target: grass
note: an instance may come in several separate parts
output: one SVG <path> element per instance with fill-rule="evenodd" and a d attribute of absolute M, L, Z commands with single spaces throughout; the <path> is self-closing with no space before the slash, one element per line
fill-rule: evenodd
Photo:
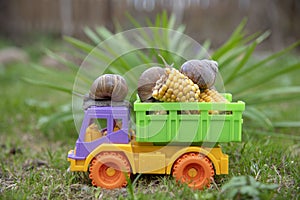
<path fill-rule="evenodd" d="M 299 199 L 300 172 L 299 168 L 300 154 L 299 137 L 300 133 L 298 128 L 282 128 L 280 136 L 256 134 L 250 131 L 244 132 L 244 142 L 223 144 L 224 152 L 230 155 L 230 174 L 226 176 L 216 176 L 211 188 L 203 191 L 194 191 L 183 185 L 176 184 L 170 176 L 144 175 L 135 175 L 132 179 L 133 184 L 125 189 L 107 190 L 93 187 L 89 181 L 87 173 L 70 173 L 66 171 L 69 165 L 66 159 L 67 151 L 73 148 L 78 135 L 73 124 L 65 122 L 57 124 L 52 128 L 45 130 L 38 127 L 40 118 L 59 111 L 63 109 L 57 105 L 71 101 L 70 97 L 56 91 L 24 83 L 21 78 L 34 72 L 28 70 L 26 64 L 18 63 L 7 66 L 0 66 L 1 99 L 0 104 L 1 113 L 0 120 L 0 199 L 219 199 L 224 199 L 221 187 L 233 177 L 243 175 L 249 175 L 253 177 L 259 182 L 267 184 L 278 184 L 277 190 L 267 191 L 263 194 L 264 199 Z M 31 59 L 36 62 L 39 58 L 39 49 L 32 49 L 28 46 L 24 46 L 25 50 L 30 53 Z M 296 110 L 284 113 L 279 120 L 283 120 L 290 115 L 299 115 Z M 295 82 L 298 81 L 296 74 L 289 79 Z M 43 42 L 35 45 L 35 47 L 43 46 Z M 294 117 L 296 122 L 300 117 Z"/>

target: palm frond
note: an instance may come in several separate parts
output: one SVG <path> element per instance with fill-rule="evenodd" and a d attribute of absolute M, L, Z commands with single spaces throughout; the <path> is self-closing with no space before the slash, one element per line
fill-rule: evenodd
<path fill-rule="evenodd" d="M 62 79 L 61 81 L 54 82 L 48 79 L 40 79 L 36 77 L 23 79 L 29 83 L 53 89 L 71 94 L 77 93 L 82 94 L 87 91 L 88 87 L 96 77 L 103 73 L 112 73 L 124 75 L 129 84 L 129 88 L 136 88 L 138 76 L 142 71 L 156 63 L 161 63 L 158 53 L 162 55 L 169 64 L 175 63 L 175 67 L 180 67 L 181 64 L 188 59 L 200 59 L 209 58 L 208 52 L 210 47 L 210 39 L 206 40 L 202 45 L 194 45 L 196 42 L 191 38 L 185 35 L 185 24 L 176 25 L 176 16 L 172 13 L 169 17 L 166 12 L 157 15 L 153 22 L 147 18 L 145 23 L 149 26 L 145 27 L 128 13 L 127 17 L 135 29 L 133 36 L 131 30 L 122 32 L 122 27 L 118 22 L 114 22 L 118 33 L 113 33 L 103 26 L 92 29 L 87 26 L 84 30 L 86 36 L 90 39 L 90 43 L 82 41 L 73 37 L 65 36 L 64 40 L 76 48 L 76 55 L 85 61 L 80 66 L 65 59 L 48 50 L 45 52 L 50 56 L 65 65 L 71 73 L 66 72 L 58 73 L 53 70 L 44 68 L 43 66 L 31 66 L 34 70 L 41 74 L 46 75 L 51 78 Z M 279 122 L 272 122 L 273 117 L 263 109 L 262 105 L 270 105 L 273 103 L 278 103 L 297 100 L 300 96 L 300 90 L 299 86 L 284 86 L 279 83 L 275 86 L 269 83 L 281 77 L 286 76 L 292 72 L 300 69 L 300 61 L 290 62 L 283 65 L 275 62 L 280 58 L 287 54 L 300 45 L 300 40 L 284 49 L 264 58 L 260 60 L 255 57 L 255 51 L 257 46 L 261 43 L 270 35 L 269 31 L 253 33 L 249 35 L 245 33 L 245 27 L 247 23 L 247 19 L 243 19 L 226 42 L 219 48 L 213 51 L 211 59 L 218 61 L 220 74 L 223 78 L 226 90 L 233 94 L 234 100 L 239 99 L 245 101 L 247 105 L 244 115 L 247 121 L 246 129 L 261 127 L 271 130 L 275 127 L 280 126 L 288 126 L 295 127 L 300 124 L 286 120 Z M 70 119 L 66 116 L 71 113 L 65 112 L 61 114 L 61 119 Z M 51 117 L 50 122 L 52 123 L 56 120 Z"/>

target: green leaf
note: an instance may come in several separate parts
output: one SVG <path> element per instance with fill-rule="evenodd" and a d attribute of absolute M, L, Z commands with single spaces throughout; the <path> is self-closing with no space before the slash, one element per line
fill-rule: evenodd
<path fill-rule="evenodd" d="M 295 100 L 299 99 L 300 95 L 300 86 L 291 86 L 289 87 L 281 87 L 273 88 L 268 90 L 264 90 L 260 92 L 253 93 L 239 96 L 239 98 L 243 99 L 247 99 L 247 103 L 249 103 L 252 105 L 268 103 L 282 102 L 286 101 L 285 102 L 296 99 Z"/>
<path fill-rule="evenodd" d="M 227 52 L 229 51 L 237 44 L 242 40 L 244 34 L 242 32 L 246 24 L 247 20 L 248 19 L 243 19 L 241 23 L 238 26 L 230 37 L 225 43 L 224 45 L 223 45 L 213 53 L 212 58 L 213 60 L 217 60 L 223 55 Z"/>
<path fill-rule="evenodd" d="M 101 42 L 101 40 L 98 36 L 93 30 L 88 27 L 85 27 L 84 30 L 85 33 L 94 44 L 97 45 Z"/>
<path fill-rule="evenodd" d="M 239 77 L 240 76 L 247 74 L 256 69 L 263 66 L 265 64 L 282 56 L 283 55 L 287 54 L 290 51 L 294 49 L 298 46 L 300 45 L 300 41 L 297 41 L 288 47 L 274 54 L 272 54 L 266 58 L 262 60 L 251 66 L 250 66 L 246 69 L 239 73 Z"/>
<path fill-rule="evenodd" d="M 146 18 L 145 20 L 148 27 L 154 27 L 155 26 L 149 18 Z"/>
<path fill-rule="evenodd" d="M 85 52 L 91 52 L 94 48 L 95 47 L 82 41 L 74 38 L 73 37 L 65 36 L 64 35 L 64 40 L 65 40 L 74 46 L 81 50 Z"/>
<path fill-rule="evenodd" d="M 55 113 L 49 116 L 44 117 L 40 118 L 38 122 L 37 127 L 43 129 L 48 129 L 52 127 L 58 122 L 60 122 L 60 123 L 73 120 L 73 113 L 72 109 L 69 109 L 69 110 L 58 112 Z"/>
<path fill-rule="evenodd" d="M 67 67 L 74 72 L 77 72 L 79 67 L 78 66 L 78 65 L 70 61 L 63 57 L 56 54 L 48 49 L 45 50 L 45 51 L 47 55 L 55 60 L 56 60 L 61 63 L 65 66 Z"/>
<path fill-rule="evenodd" d="M 66 92 L 70 94 L 73 92 L 66 87 L 72 86 L 76 75 L 76 80 L 88 86 L 93 81 L 96 71 L 89 71 L 100 66 L 106 67 L 104 73 L 109 73 L 124 74 L 128 80 L 129 88 L 135 88 L 137 76 L 127 72 L 136 66 L 142 65 L 146 68 L 148 63 L 162 62 L 158 57 L 160 53 L 170 64 L 174 62 L 176 67 L 179 67 L 186 58 L 182 58 L 178 56 L 188 52 L 189 55 L 191 42 L 184 40 L 185 24 L 176 25 L 176 18 L 174 14 L 168 16 L 166 11 L 157 15 L 153 23 L 149 18 L 145 19 L 147 24 L 153 28 L 157 25 L 157 29 L 145 28 L 135 19 L 127 13 L 127 16 L 138 32 L 137 36 L 135 40 L 149 49 L 135 50 L 131 40 L 130 42 L 127 37 L 121 34 L 114 34 L 103 26 L 95 28 L 95 31 L 87 27 L 84 31 L 88 38 L 90 38 L 92 44 L 70 37 L 64 37 L 66 41 L 75 47 L 78 51 L 74 51 L 74 55 L 83 59 L 86 64 L 91 67 L 87 69 L 81 68 L 74 63 L 63 58 L 50 51 L 46 53 L 68 67 L 72 71 L 70 73 L 63 71 L 57 74 L 57 70 L 47 69 L 42 66 L 34 66 L 33 69 L 38 73 L 42 74 L 42 78 L 37 78 L 34 72 L 34 78 L 26 81 L 32 83 Z M 295 100 L 300 97 L 299 86 L 283 87 L 278 83 L 275 88 L 267 85 L 269 81 L 295 70 L 299 69 L 299 62 L 280 65 L 277 61 L 279 57 L 285 55 L 300 44 L 300 40 L 288 47 L 257 62 L 253 55 L 256 47 L 268 37 L 270 33 L 267 31 L 263 33 L 259 32 L 250 35 L 246 35 L 245 30 L 247 19 L 243 19 L 226 42 L 212 54 L 212 59 L 219 61 L 219 68 L 225 82 L 226 89 L 233 94 L 234 99 L 246 101 L 247 105 L 244 115 L 248 121 L 244 125 L 245 129 L 252 127 L 272 128 L 273 124 L 270 120 L 274 118 L 265 114 L 263 110 L 259 110 L 258 106 L 263 104 L 266 105 L 277 102 L 281 102 Z M 191 55 L 197 59 L 207 58 L 206 52 L 200 51 Z M 289 123 L 288 122 L 280 124 L 283 126 L 296 126 L 298 123 Z M 204 49 L 208 49 L 210 45 L 210 41 L 206 40 L 203 45 Z M 121 25 L 115 22 L 116 29 L 122 31 Z M 271 60 L 273 68 L 267 68 Z M 177 32 L 179 34 L 171 34 L 171 31 Z M 269 70 L 268 73 L 261 73 L 259 70 L 263 72 Z M 170 29 L 170 31 L 160 31 Z M 45 75 L 51 79 L 47 79 Z"/>
<path fill-rule="evenodd" d="M 23 82 L 24 81 L 31 84 L 37 85 L 43 87 L 45 87 L 57 90 L 63 92 L 70 94 L 74 93 L 73 92 L 72 89 L 66 88 L 58 85 L 43 81 L 35 80 L 28 78 L 23 78 Z"/>
<path fill-rule="evenodd" d="M 123 31 L 123 29 L 120 23 L 120 22 L 115 19 L 114 18 L 113 23 L 115 28 L 115 32 L 118 33 Z"/>
<path fill-rule="evenodd" d="M 239 189 L 240 194 L 242 194 L 250 196 L 254 198 L 259 196 L 260 193 L 258 189 L 252 186 L 243 186 L 245 187 L 241 187 L 240 191 Z"/>
<path fill-rule="evenodd" d="M 125 12 L 125 15 L 133 25 L 135 28 L 141 28 L 142 27 L 137 20 L 132 17 L 132 15 L 131 15 L 127 12 Z"/>
<path fill-rule="evenodd" d="M 62 71 L 61 73 L 57 73 L 57 69 L 53 69 L 53 68 L 46 67 L 32 63 L 31 62 L 30 67 L 38 73 L 33 74 L 36 76 L 39 75 L 43 77 L 43 80 L 45 80 L 45 77 L 51 77 L 52 81 L 51 79 L 52 82 L 56 82 L 57 85 L 58 81 L 60 83 L 62 82 L 67 84 L 70 83 L 72 83 L 74 80 L 74 74 L 71 73 L 67 71 L 66 72 Z M 72 74 L 70 77 L 69 74 Z M 39 73 L 41 74 L 36 74 Z M 72 84 L 68 84 L 70 85 Z"/>
<path fill-rule="evenodd" d="M 233 81 L 236 75 L 242 68 L 243 67 L 244 67 L 246 63 L 249 59 L 255 49 L 257 45 L 257 43 L 255 42 L 253 43 L 247 48 L 245 53 L 243 57 L 236 67 L 235 67 L 231 73 L 231 74 L 227 80 L 225 80 L 225 85 L 231 83 L 229 82 Z"/>
<path fill-rule="evenodd" d="M 273 122 L 274 127 L 283 127 L 287 128 L 288 127 L 295 128 L 299 128 L 300 126 L 300 122 L 298 121 L 281 121 L 279 122 Z"/>
<path fill-rule="evenodd" d="M 137 21 L 137 20 L 134 19 L 131 15 L 126 12 L 125 14 L 126 16 L 130 21 L 140 32 L 142 38 L 146 41 L 151 42 L 151 37 L 150 39 L 148 35 L 142 27 Z"/>
<path fill-rule="evenodd" d="M 258 78 L 251 82 L 247 82 L 247 84 L 240 85 L 236 90 L 234 89 L 231 91 L 234 93 L 241 93 L 245 91 L 261 85 L 274 79 L 279 76 L 281 76 L 295 70 L 300 69 L 300 63 L 297 63 L 286 67 L 282 67 L 281 69 L 276 71 L 272 71 L 269 73 L 265 73 L 264 76 Z"/>
<path fill-rule="evenodd" d="M 171 14 L 170 18 L 169 16 L 168 24 L 167 28 L 170 29 L 175 29 L 176 15 L 175 14 Z"/>
<path fill-rule="evenodd" d="M 230 68 L 229 70 L 231 70 L 231 66 L 236 65 L 234 64 L 230 64 L 233 62 L 239 62 L 240 58 L 240 57 L 247 48 L 247 46 L 244 46 L 240 47 L 236 47 L 226 54 L 219 58 L 218 62 L 220 71 L 225 73 L 226 72 L 225 69 Z"/>
<path fill-rule="evenodd" d="M 166 11 L 165 9 L 162 13 L 161 20 L 161 27 L 166 28 L 168 28 L 168 25 L 169 21 L 168 16 Z"/>
<path fill-rule="evenodd" d="M 243 116 L 247 117 L 251 119 L 256 122 L 256 123 L 268 128 L 268 129 L 272 129 L 273 127 L 273 125 L 271 121 L 263 112 L 252 106 L 247 106 L 247 109 L 244 111 Z"/>
<path fill-rule="evenodd" d="M 259 188 L 263 191 L 266 190 L 274 190 L 278 188 L 279 186 L 276 184 L 260 184 Z"/>
<path fill-rule="evenodd" d="M 103 40 L 105 40 L 113 36 L 114 36 L 114 34 L 110 32 L 107 28 L 100 26 L 101 27 L 96 27 L 96 31 L 98 35 L 102 37 Z"/>
<path fill-rule="evenodd" d="M 268 32 L 267 30 L 265 33 L 261 35 L 251 44 L 249 46 L 246 50 L 246 51 L 243 57 L 240 61 L 238 65 L 235 68 L 228 79 L 225 81 L 225 85 L 231 82 L 235 78 L 238 73 L 245 65 L 252 55 L 257 45 L 266 39 L 270 34 L 269 30 Z"/>

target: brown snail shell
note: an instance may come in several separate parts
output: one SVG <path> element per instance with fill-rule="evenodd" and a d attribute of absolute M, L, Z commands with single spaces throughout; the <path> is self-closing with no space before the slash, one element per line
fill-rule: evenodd
<path fill-rule="evenodd" d="M 105 74 L 103 75 L 98 77 L 93 83 L 90 89 L 89 96 L 89 97 L 93 99 L 98 100 L 106 99 L 114 101 L 123 101 L 127 95 L 128 91 L 128 86 L 125 79 L 122 76 L 114 74 Z"/>
<path fill-rule="evenodd" d="M 165 70 L 165 68 L 157 67 L 159 66 L 154 66 L 144 71 L 141 75 L 138 81 L 138 86 L 137 91 L 141 101 L 149 101 L 152 97 L 152 90 L 155 86 L 158 79 L 159 80 L 162 75 L 166 73 Z"/>
<path fill-rule="evenodd" d="M 202 89 L 210 88 L 214 85 L 217 73 L 218 73 L 218 64 L 216 61 L 203 59 L 205 60 L 190 60 L 185 62 L 181 67 L 180 72 L 186 75 L 187 76 L 196 84 Z"/>

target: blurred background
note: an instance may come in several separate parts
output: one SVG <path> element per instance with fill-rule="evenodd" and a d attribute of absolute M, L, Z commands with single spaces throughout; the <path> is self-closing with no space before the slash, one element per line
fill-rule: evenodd
<path fill-rule="evenodd" d="M 69 164 L 66 160 L 67 151 L 72 149 L 78 136 L 77 131 L 81 121 L 76 124 L 73 119 L 83 117 L 82 104 L 82 95 L 86 94 L 95 77 L 102 74 L 97 70 L 105 67 L 105 73 L 125 74 L 134 101 L 136 97 L 137 80 L 142 72 L 141 66 L 145 68 L 158 64 L 163 64 L 158 54 L 162 55 L 167 62 L 179 68 L 185 60 L 180 53 L 186 53 L 194 58 L 201 59 L 190 52 L 196 53 L 188 41 L 156 31 L 150 39 L 142 30 L 136 36 L 115 40 L 114 33 L 143 26 L 151 26 L 168 28 L 187 35 L 194 39 L 208 50 L 210 58 L 219 63 L 219 71 L 225 87 L 225 91 L 233 94 L 233 101 L 241 100 L 246 103 L 246 109 L 243 115 L 243 142 L 222 144 L 224 151 L 230 155 L 230 176 L 216 178 L 216 183 L 219 188 L 232 177 L 240 175 L 250 175 L 262 183 L 275 183 L 279 185 L 276 196 L 270 195 L 259 199 L 300 199 L 299 189 L 300 181 L 299 171 L 300 155 L 300 56 L 300 0 L 163 0 L 0 0 L 0 153 L 0 199 L 98 199 L 102 198 L 103 192 L 91 186 L 89 179 L 82 183 L 83 174 L 76 176 L 66 173 Z M 206 193 L 176 189 L 173 183 L 160 178 L 153 181 L 142 178 L 137 191 L 144 197 L 151 199 L 199 199 L 211 199 L 222 193 L 222 189 L 210 190 Z M 147 48 L 122 54 L 119 50 L 130 50 L 132 40 L 142 42 L 151 47 L 155 46 L 160 48 Z M 103 194 L 103 199 L 110 199 L 127 191 L 122 189 L 115 192 L 113 196 Z M 84 90 L 76 90 L 75 79 L 83 82 Z M 112 36 L 114 39 L 102 46 L 94 47 Z M 96 71 L 82 70 L 83 62 Z M 177 53 L 169 52 L 165 46 L 173 47 Z M 150 193 L 167 196 L 144 196 Z M 266 187 L 258 183 L 264 192 Z M 250 192 L 248 184 L 244 189 Z M 79 104 L 74 103 L 75 95 Z M 139 73 L 132 69 L 141 69 Z"/>
<path fill-rule="evenodd" d="M 52 117 L 35 116 L 38 120 L 38 124 L 43 124 L 52 120 L 59 123 L 60 119 L 55 113 L 65 113 L 60 116 L 63 120 L 71 122 L 73 118 L 70 106 L 70 94 L 84 94 L 88 89 L 98 72 L 99 67 L 110 66 L 106 73 L 115 73 L 123 75 L 130 71 L 136 66 L 160 60 L 157 55 L 161 53 L 168 63 L 174 62 L 178 68 L 183 62 L 180 57 L 161 51 L 142 51 L 139 55 L 134 52 L 119 57 L 111 63 L 104 64 L 108 55 L 105 49 L 109 48 L 116 56 L 120 47 L 127 49 L 126 45 L 132 43 L 130 38 L 116 44 L 112 43 L 103 49 L 99 48 L 99 52 L 89 70 L 93 69 L 97 71 L 85 79 L 83 92 L 77 91 L 74 80 L 87 55 L 101 42 L 121 31 L 147 26 L 165 27 L 186 34 L 201 44 L 209 52 L 210 58 L 219 62 L 219 71 L 227 91 L 234 94 L 234 100 L 243 99 L 247 104 L 247 109 L 244 116 L 254 120 L 252 125 L 265 128 L 284 127 L 300 127 L 299 112 L 292 107 L 300 95 L 300 81 L 297 74 L 300 70 L 299 54 L 300 18 L 300 0 L 288 0 L 284 1 L 274 0 L 253 1 L 247 0 L 140 0 L 30 0 L 0 0 L 0 78 L 2 90 L 2 95 L 6 97 L 2 105 L 5 109 L 8 105 L 15 106 L 9 100 L 18 94 L 25 97 L 14 103 L 19 106 L 24 103 L 33 106 L 40 106 L 38 99 L 46 99 L 50 107 L 61 104 L 62 108 L 57 108 Z M 190 44 L 167 35 L 163 36 L 158 34 L 149 40 L 142 33 L 133 39 L 146 42 L 150 46 L 154 43 L 159 45 L 162 49 L 167 45 L 174 46 L 178 55 L 191 48 Z M 138 74 L 143 72 L 137 72 L 132 77 L 126 77 L 132 91 L 131 98 L 135 99 L 135 92 Z M 54 90 L 47 90 L 50 88 L 65 92 L 64 95 L 57 96 Z M 194 58 L 201 58 L 195 55 Z"/>
<path fill-rule="evenodd" d="M 212 40 L 212 47 L 218 47 L 228 38 L 235 27 L 240 23 L 242 18 L 248 17 L 247 31 L 253 33 L 259 31 L 271 30 L 272 34 L 270 38 L 258 47 L 263 50 L 277 50 L 299 39 L 300 33 L 300 27 L 298 23 L 300 20 L 300 0 L 284 0 L 286 1 L 272 0 L 255 1 L 247 0 L 229 0 L 225 1 L 219 0 L 140 0 L 61 0 L 24 0 L 20 1 L 16 0 L 0 0 L 0 37 L 14 40 L 17 44 L 27 40 L 29 36 L 40 34 L 49 34 L 59 37 L 63 35 L 75 36 L 84 39 L 83 28 L 87 26 L 92 28 L 96 26 L 104 26 L 114 33 L 114 21 L 118 21 L 124 29 L 128 29 L 133 28 L 126 15 L 127 12 L 143 25 L 145 25 L 145 18 L 155 19 L 156 14 L 164 10 L 170 13 L 175 13 L 178 23 L 186 24 L 186 34 L 190 36 L 199 42 L 201 42 L 208 38 Z"/>

